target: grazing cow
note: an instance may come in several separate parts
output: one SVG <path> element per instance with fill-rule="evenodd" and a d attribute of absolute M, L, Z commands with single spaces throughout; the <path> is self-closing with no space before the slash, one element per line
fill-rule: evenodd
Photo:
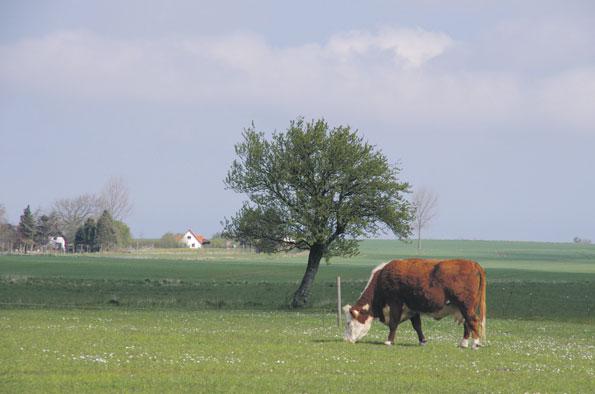
<path fill-rule="evenodd" d="M 419 342 L 422 346 L 426 341 L 421 328 L 420 314 L 429 314 L 437 320 L 452 314 L 457 322 L 464 323 L 464 335 L 458 346 L 467 348 L 469 335 L 473 338 L 472 349 L 477 349 L 480 344 L 479 339 L 485 340 L 486 316 L 486 280 L 485 271 L 478 263 L 468 260 L 447 260 L 405 259 L 382 264 L 374 269 L 365 288 L 354 306 L 346 305 L 343 309 L 346 315 L 347 321 L 345 340 L 354 343 L 368 333 L 373 320 L 377 318 L 389 327 L 388 339 L 384 344 L 393 345 L 397 326 L 409 318 L 419 338 Z M 475 313 L 479 307 L 479 316 Z"/>

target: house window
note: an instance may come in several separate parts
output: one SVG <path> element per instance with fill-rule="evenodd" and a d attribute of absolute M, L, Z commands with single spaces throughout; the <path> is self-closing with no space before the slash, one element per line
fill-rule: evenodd
<path fill-rule="evenodd" d="M 190 234 L 188 237 L 187 235 L 187 239 L 190 240 L 191 238 Z"/>
<path fill-rule="evenodd" d="M 195 246 L 195 243 L 192 243 L 192 248 L 196 247 Z"/>

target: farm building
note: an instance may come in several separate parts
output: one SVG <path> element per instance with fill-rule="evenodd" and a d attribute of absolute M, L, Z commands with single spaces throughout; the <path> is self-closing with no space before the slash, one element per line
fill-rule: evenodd
<path fill-rule="evenodd" d="M 50 239 L 48 244 L 52 249 L 61 251 L 65 251 L 66 249 L 66 241 L 64 237 L 60 236 L 52 236 L 48 238 Z"/>
<path fill-rule="evenodd" d="M 184 234 L 181 241 L 189 248 L 200 248 L 204 245 L 210 243 L 206 238 L 199 234 L 194 233 L 191 229 L 189 229 Z"/>

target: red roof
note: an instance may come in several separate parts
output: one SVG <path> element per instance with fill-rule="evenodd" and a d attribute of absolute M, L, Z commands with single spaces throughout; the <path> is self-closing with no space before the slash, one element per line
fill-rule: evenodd
<path fill-rule="evenodd" d="M 189 232 L 190 232 L 199 243 L 202 244 L 209 243 L 209 241 L 203 236 L 199 234 L 194 233 L 190 228 L 188 231 Z"/>

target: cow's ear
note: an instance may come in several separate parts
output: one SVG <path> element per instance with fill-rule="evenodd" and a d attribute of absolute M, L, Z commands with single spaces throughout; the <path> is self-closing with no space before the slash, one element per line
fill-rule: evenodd
<path fill-rule="evenodd" d="M 350 314 L 351 305 L 348 304 L 346 305 L 342 308 L 345 314 L 345 315 L 349 316 Z"/>

